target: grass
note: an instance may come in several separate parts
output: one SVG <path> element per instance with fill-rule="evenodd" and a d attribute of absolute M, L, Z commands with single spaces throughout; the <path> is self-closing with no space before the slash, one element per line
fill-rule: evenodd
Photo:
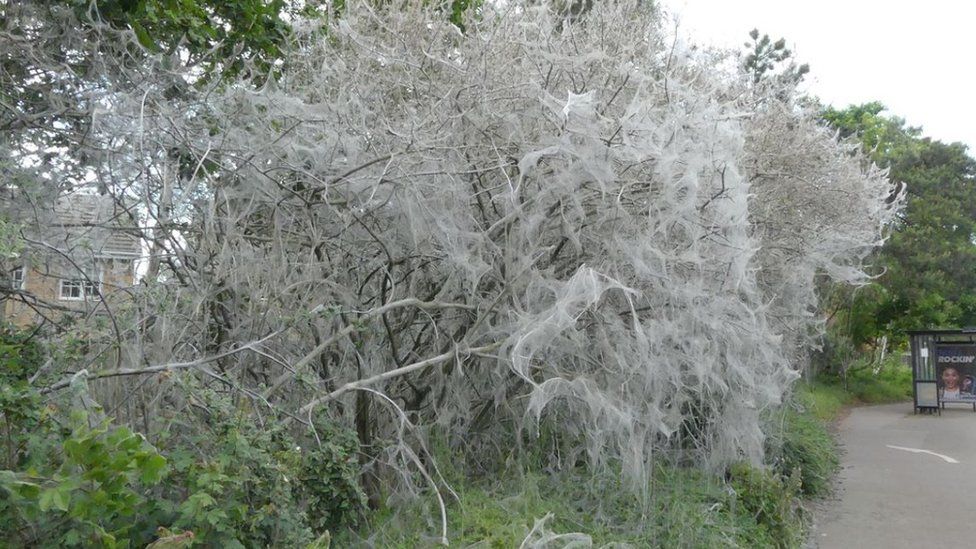
<path fill-rule="evenodd" d="M 823 497 L 830 492 L 832 479 L 839 466 L 839 458 L 837 446 L 828 429 L 828 421 L 810 412 L 802 412 L 788 408 L 779 413 L 776 419 L 781 423 L 770 429 L 767 455 L 772 463 L 773 469 L 784 477 L 797 474 L 800 481 L 799 492 L 806 497 Z M 826 396 L 822 396 L 820 401 L 825 405 L 824 409 L 835 410 L 836 401 Z"/>
<path fill-rule="evenodd" d="M 473 482 L 455 487 L 460 500 L 451 503 L 448 510 L 450 544 L 461 547 L 496 548 L 519 547 L 538 520 L 550 515 L 545 529 L 558 534 L 579 533 L 587 535 L 597 547 L 615 543 L 643 547 L 778 547 L 776 536 L 788 531 L 794 540 L 802 530 L 801 518 L 792 504 L 783 504 L 781 500 L 789 494 L 787 486 L 764 471 L 743 466 L 749 471 L 734 487 L 723 479 L 691 469 L 660 467 L 653 474 L 649 504 L 644 508 L 637 497 L 609 476 L 532 474 L 487 482 Z M 410 503 L 394 502 L 371 517 L 369 525 L 361 532 L 339 533 L 335 546 L 346 547 L 367 546 L 397 548 L 434 547 L 439 539 L 439 514 L 431 501 Z M 790 514 L 783 516 L 780 509 L 790 509 Z"/>
<path fill-rule="evenodd" d="M 876 404 L 903 401 L 912 398 L 912 374 L 910 368 L 903 365 L 897 359 L 886 361 L 876 375 L 870 367 L 862 366 L 853 368 L 848 371 L 846 383 L 846 389 L 858 403 Z M 835 379 L 836 383 L 844 385 L 844 379 Z"/>
<path fill-rule="evenodd" d="M 825 423 L 830 423 L 837 419 L 844 408 L 857 402 L 852 395 L 844 390 L 843 386 L 818 380 L 811 382 L 800 382 L 796 395 L 797 401 L 808 414 Z"/>
<path fill-rule="evenodd" d="M 897 402 L 908 400 L 912 398 L 912 374 L 910 368 L 902 364 L 896 356 L 885 361 L 877 372 L 869 365 L 863 362 L 856 362 L 847 372 L 846 379 L 838 375 L 821 375 L 811 382 L 800 382 L 797 392 L 798 402 L 815 417 L 826 422 L 833 422 L 845 407 L 860 404 L 879 404 Z"/>

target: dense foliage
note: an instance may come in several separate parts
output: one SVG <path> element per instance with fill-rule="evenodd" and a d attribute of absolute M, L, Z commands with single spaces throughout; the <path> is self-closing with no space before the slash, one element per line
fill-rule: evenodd
<path fill-rule="evenodd" d="M 295 433 L 282 428 L 280 420 L 258 426 L 236 411 L 225 395 L 207 390 L 195 391 L 200 418 L 167 416 L 168 427 L 153 446 L 141 435 L 112 423 L 90 397 L 83 376 L 73 380 L 69 394 L 44 402 L 39 391 L 28 382 L 42 366 L 43 350 L 25 333 L 5 333 L 0 366 L 0 415 L 4 427 L 0 437 L 4 460 L 0 464 L 0 540 L 4 545 L 30 547 L 142 547 L 155 539 L 186 540 L 214 547 L 303 546 L 314 542 L 322 533 L 357 523 L 365 503 L 357 477 L 356 443 L 351 434 L 319 421 L 313 431 Z"/>
<path fill-rule="evenodd" d="M 845 137 L 857 137 L 872 160 L 888 170 L 892 180 L 904 185 L 907 201 L 890 238 L 873 259 L 878 277 L 872 285 L 853 292 L 848 289 L 839 291 L 833 303 L 837 313 L 838 332 L 849 336 L 854 344 L 874 343 L 880 336 L 899 337 L 908 329 L 965 327 L 976 324 L 976 280 L 972 275 L 976 266 L 976 162 L 961 143 L 947 144 L 924 137 L 920 129 L 906 126 L 904 120 L 885 114 L 883 104 L 871 103 L 841 110 L 827 109 L 823 114 L 824 119 Z"/>

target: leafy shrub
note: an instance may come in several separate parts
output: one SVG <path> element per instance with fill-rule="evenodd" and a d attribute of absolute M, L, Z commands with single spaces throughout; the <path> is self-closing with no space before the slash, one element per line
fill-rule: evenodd
<path fill-rule="evenodd" d="M 14 469 L 24 465 L 31 455 L 47 454 L 57 446 L 50 438 L 50 431 L 60 429 L 43 406 L 40 394 L 27 380 L 41 367 L 43 350 L 27 333 L 0 329 L 0 469 Z"/>
<path fill-rule="evenodd" d="M 366 502 L 358 483 L 357 443 L 353 433 L 318 419 L 314 431 L 270 414 L 265 425 L 256 424 L 233 400 L 208 389 L 186 387 L 207 412 L 180 416 L 185 421 L 165 430 L 154 448 L 143 436 L 123 426 L 113 426 L 89 395 L 85 382 L 73 383 L 64 394 L 42 396 L 27 380 L 40 367 L 43 350 L 26 340 L 4 334 L 0 353 L 0 546 L 60 547 L 67 546 L 142 547 L 157 537 L 214 547 L 324 547 L 329 531 L 357 522 Z"/>
<path fill-rule="evenodd" d="M 232 404 L 220 395 L 206 394 L 209 417 L 194 433 L 183 433 L 169 441 L 174 474 L 167 484 L 167 500 L 182 503 L 168 506 L 169 516 L 177 527 L 194 532 L 199 540 L 212 546 L 227 547 L 301 546 L 307 544 L 325 531 L 354 523 L 364 508 L 365 498 L 357 482 L 356 444 L 354 435 L 322 422 L 315 427 L 320 446 L 310 432 L 294 433 L 287 430 L 283 421 L 271 421 L 262 426 L 235 412 Z"/>
<path fill-rule="evenodd" d="M 14 468 L 23 463 L 28 453 L 28 446 L 34 443 L 43 441 L 43 439 L 35 436 L 51 427 L 49 419 L 44 415 L 39 393 L 29 387 L 25 380 L 0 380 L 0 459 L 0 467 L 7 469 Z"/>
<path fill-rule="evenodd" d="M 46 352 L 28 333 L 4 330 L 0 337 L 0 423 L 3 427 L 1 443 L 5 451 L 0 466 L 0 543 L 15 546 L 86 546 L 127 547 L 134 533 L 140 530 L 140 514 L 148 504 L 148 489 L 164 477 L 166 461 L 143 437 L 124 427 L 112 426 L 84 392 L 84 384 L 71 386 L 69 393 L 46 401 L 28 380 L 37 374 Z"/>
<path fill-rule="evenodd" d="M 194 531 L 198 539 L 214 547 L 275 546 L 297 546 L 309 542 L 313 536 L 295 502 L 294 483 L 295 465 L 300 459 L 293 451 L 275 448 L 270 435 L 231 425 L 223 425 L 211 435 L 213 440 L 202 457 L 184 447 L 178 447 L 173 453 L 173 477 L 168 484 L 168 501 L 183 502 L 169 508 L 175 515 L 170 518 L 178 528 Z"/>
<path fill-rule="evenodd" d="M 316 424 L 317 434 L 321 443 L 302 454 L 303 458 L 298 469 L 299 497 L 306 503 L 309 525 L 315 532 L 332 531 L 342 526 L 355 524 L 366 507 L 365 495 L 357 479 L 359 467 L 356 457 L 358 450 L 358 443 L 353 433 L 347 430 L 342 430 L 331 424 L 321 421 Z"/>
<path fill-rule="evenodd" d="M 48 545 L 56 541 L 55 546 L 85 546 L 128 547 L 130 531 L 138 521 L 138 512 L 146 503 L 144 488 L 160 482 L 167 461 L 140 436 L 123 427 L 110 428 L 106 422 L 94 428 L 88 427 L 89 415 L 80 412 L 73 414 L 71 434 L 63 441 L 59 454 L 43 459 L 36 455 L 26 472 L 0 471 L 0 487 L 7 493 L 7 504 L 0 507 L 0 515 L 7 530 L 0 530 L 4 539 L 21 541 L 25 545 Z"/>
<path fill-rule="evenodd" d="M 34 340 L 31 333 L 27 332 L 2 329 L 0 333 L 0 380 L 6 383 L 10 383 L 14 381 L 26 381 L 30 375 L 34 374 L 41 365 L 43 358 L 43 350 L 40 344 Z"/>

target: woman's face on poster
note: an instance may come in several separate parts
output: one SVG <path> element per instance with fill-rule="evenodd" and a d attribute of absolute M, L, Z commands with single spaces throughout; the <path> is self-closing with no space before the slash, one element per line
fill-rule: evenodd
<path fill-rule="evenodd" d="M 945 388 L 952 390 L 957 389 L 959 385 L 959 372 L 955 368 L 951 367 L 946 367 L 942 374 L 942 380 Z"/>

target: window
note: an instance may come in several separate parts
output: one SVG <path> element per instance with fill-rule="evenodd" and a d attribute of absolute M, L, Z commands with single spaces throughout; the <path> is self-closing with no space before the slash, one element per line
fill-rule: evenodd
<path fill-rule="evenodd" d="M 9 280 L 10 288 L 16 290 L 23 289 L 24 286 L 25 272 L 23 267 L 16 267 L 10 271 Z"/>
<path fill-rule="evenodd" d="M 86 279 L 82 278 L 76 279 L 62 279 L 60 282 L 59 296 L 61 300 L 78 300 L 95 299 L 98 295 L 98 290 L 95 283 L 90 282 Z"/>

